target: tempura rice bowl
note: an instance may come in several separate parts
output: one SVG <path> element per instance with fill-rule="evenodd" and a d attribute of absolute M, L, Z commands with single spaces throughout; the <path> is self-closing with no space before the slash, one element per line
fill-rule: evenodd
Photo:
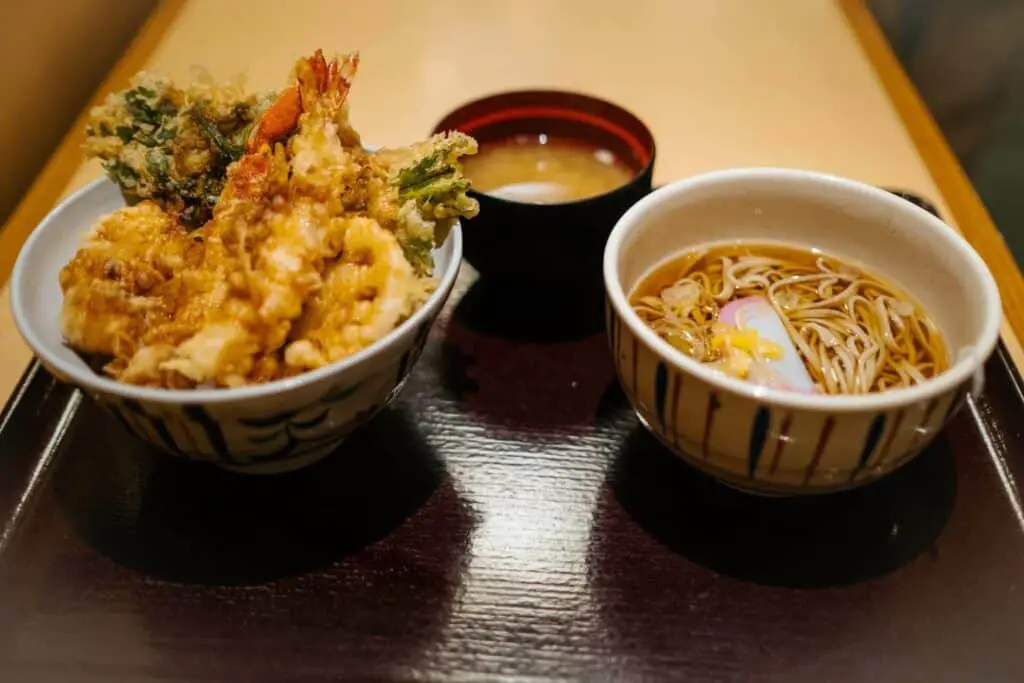
<path fill-rule="evenodd" d="M 12 312 L 19 331 L 46 369 L 110 410 L 129 431 L 163 451 L 244 472 L 267 473 L 286 471 L 306 466 L 332 452 L 352 431 L 394 400 L 416 362 L 432 326 L 451 291 L 460 266 L 463 238 L 457 225 L 443 244 L 433 252 L 437 287 L 424 304 L 394 330 L 364 350 L 325 367 L 289 378 L 240 388 L 175 390 L 133 386 L 99 375 L 63 342 L 58 314 L 63 300 L 57 275 L 79 247 L 83 236 L 97 219 L 125 205 L 116 184 L 104 179 L 91 183 L 61 204 L 38 226 L 21 251 L 11 279 Z"/>

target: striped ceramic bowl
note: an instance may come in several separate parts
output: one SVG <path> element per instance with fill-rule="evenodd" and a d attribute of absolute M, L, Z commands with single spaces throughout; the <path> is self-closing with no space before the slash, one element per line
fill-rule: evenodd
<path fill-rule="evenodd" d="M 670 450 L 689 463 L 730 484 L 756 492 L 790 494 L 825 492 L 851 487 L 877 479 L 912 459 L 932 440 L 972 392 L 980 391 L 983 365 L 998 340 L 1002 312 L 997 287 L 982 259 L 954 230 L 925 211 L 882 190 L 852 181 L 811 172 L 777 169 L 738 169 L 705 174 L 664 187 L 639 202 L 621 218 L 609 239 L 604 256 L 608 335 L 619 379 L 642 423 Z M 915 387 L 861 396 L 810 396 L 758 387 L 710 370 L 672 348 L 641 321 L 628 304 L 628 294 L 648 272 L 680 253 L 705 243 L 739 241 L 779 242 L 813 248 L 867 264 L 915 295 L 935 319 L 956 362 L 942 375 Z"/>
<path fill-rule="evenodd" d="M 461 230 L 457 225 L 434 254 L 438 286 L 421 308 L 399 327 L 369 347 L 341 361 L 295 377 L 234 389 L 169 390 L 125 385 L 95 373 L 63 341 L 59 321 L 62 299 L 57 273 L 80 246 L 82 238 L 96 220 L 125 204 L 116 186 L 104 178 L 89 185 L 61 204 L 38 226 L 21 251 L 11 279 L 12 312 L 19 331 L 45 367 L 58 378 L 73 385 L 110 411 L 130 433 L 166 452 L 244 472 L 269 473 L 291 470 L 310 464 L 333 451 L 355 429 L 394 399 L 414 366 L 436 318 L 449 295 L 460 267 L 462 248 Z"/>

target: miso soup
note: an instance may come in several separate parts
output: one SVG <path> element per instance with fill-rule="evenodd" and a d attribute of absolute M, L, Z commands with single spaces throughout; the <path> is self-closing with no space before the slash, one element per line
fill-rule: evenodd
<path fill-rule="evenodd" d="M 628 183 L 636 173 L 609 150 L 574 140 L 549 136 L 541 134 L 481 143 L 479 154 L 462 159 L 465 173 L 477 191 L 512 200 L 530 203 L 560 203 L 588 198 L 606 193 Z"/>

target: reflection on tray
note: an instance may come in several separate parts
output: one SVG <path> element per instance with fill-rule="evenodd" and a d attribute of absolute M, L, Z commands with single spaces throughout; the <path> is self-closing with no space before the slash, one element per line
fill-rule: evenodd
<path fill-rule="evenodd" d="M 393 533 L 434 494 L 447 500 L 447 509 L 441 511 L 444 533 L 431 534 L 439 551 L 458 554 L 470 530 L 469 515 L 450 487 L 444 469 L 403 413 L 390 409 L 352 437 L 338 453 L 314 466 L 292 473 L 267 477 L 232 473 L 159 453 L 140 442 L 125 440 L 113 419 L 90 403 L 83 407 L 53 483 L 56 500 L 74 529 L 99 552 L 147 576 L 178 582 L 223 585 L 258 583 L 324 568 Z"/>
<path fill-rule="evenodd" d="M 1021 571 L 1018 493 L 1006 484 L 1024 475 L 1020 431 L 1009 425 L 1019 412 L 1024 389 L 1003 348 L 988 362 L 986 392 L 957 417 L 925 453 L 885 479 L 853 491 L 808 498 L 760 498 L 735 491 L 682 464 L 631 421 L 632 413 L 620 389 L 610 388 L 602 402 L 601 423 L 629 433 L 612 462 L 595 507 L 587 563 L 592 600 L 606 634 L 608 646 L 623 656 L 623 666 L 639 675 L 663 660 L 721 672 L 803 671 L 815 679 L 817 670 L 806 669 L 808 652 L 821 652 L 841 642 L 842 661 L 863 662 L 870 651 L 871 667 L 903 671 L 912 678 L 944 634 L 958 633 L 957 646 L 970 642 L 970 659 L 956 660 L 957 677 L 1018 661 L 1004 629 L 1019 619 L 1020 602 L 1011 587 Z M 865 670 L 853 667 L 849 676 L 860 681 Z"/>
<path fill-rule="evenodd" d="M 452 312 L 440 354 L 441 378 L 446 392 L 458 401 L 463 410 L 472 417 L 505 429 L 530 433 L 556 432 L 562 428 L 590 425 L 602 391 L 614 375 L 606 340 L 602 332 L 604 310 L 601 290 L 580 296 L 575 307 L 561 301 L 538 307 L 534 303 L 545 300 L 543 295 L 479 281 L 471 285 Z"/>
<path fill-rule="evenodd" d="M 604 328 L 604 293 L 600 283 L 593 283 L 576 291 L 566 291 L 565 285 L 558 287 L 539 287 L 525 283 L 482 279 L 472 284 L 459 301 L 453 313 L 453 319 L 470 330 L 514 342 L 543 343 L 567 341 L 602 333 Z"/>
<path fill-rule="evenodd" d="M 672 551 L 720 573 L 761 584 L 808 588 L 843 585 L 871 579 L 897 568 L 933 546 L 948 519 L 956 494 L 956 477 L 949 441 L 940 437 L 924 454 L 879 482 L 854 490 L 829 495 L 781 498 L 753 496 L 733 489 L 691 468 L 675 458 L 639 426 L 627 438 L 609 473 L 609 486 L 615 498 L 633 520 Z M 609 547 L 601 551 L 612 555 L 629 550 Z"/>

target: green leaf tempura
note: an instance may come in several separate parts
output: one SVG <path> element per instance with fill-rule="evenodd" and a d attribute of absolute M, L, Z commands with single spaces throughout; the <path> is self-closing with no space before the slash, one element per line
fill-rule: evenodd
<path fill-rule="evenodd" d="M 445 241 L 451 228 L 459 218 L 473 218 L 479 211 L 478 202 L 467 195 L 470 183 L 463 173 L 459 158 L 465 155 L 476 154 L 478 144 L 472 137 L 458 132 L 437 135 L 408 149 L 409 158 L 399 164 L 392 178 L 398 192 L 399 211 L 397 235 L 408 259 L 419 273 L 430 273 L 433 266 L 431 250 Z"/>
<path fill-rule="evenodd" d="M 112 181 L 118 184 L 127 203 L 154 200 L 186 225 L 197 228 L 209 219 L 225 182 L 227 167 L 242 156 L 249 131 L 269 101 L 245 94 L 239 88 L 201 87 L 182 89 L 161 78 L 141 73 L 129 89 L 112 95 L 91 113 L 85 146 L 87 156 L 98 158 Z"/>

